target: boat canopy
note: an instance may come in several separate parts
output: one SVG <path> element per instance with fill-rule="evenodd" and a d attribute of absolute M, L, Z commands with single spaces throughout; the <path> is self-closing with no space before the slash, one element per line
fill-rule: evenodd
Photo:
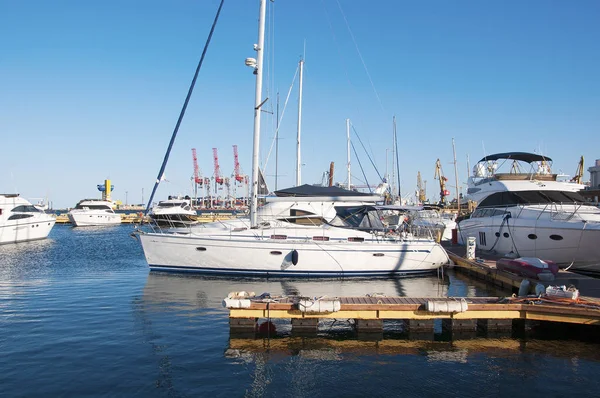
<path fill-rule="evenodd" d="M 316 186 L 305 184 L 300 186 L 279 190 L 274 192 L 277 197 L 328 197 L 351 196 L 373 196 L 373 194 L 353 191 L 333 186 L 330 187 Z"/>
<path fill-rule="evenodd" d="M 565 203 L 582 203 L 586 201 L 581 195 L 575 192 L 543 190 L 533 190 L 529 191 L 514 191 L 496 192 L 487 197 L 479 204 L 478 208 L 487 207 L 501 207 L 521 205 L 532 204 Z"/>
<path fill-rule="evenodd" d="M 530 163 L 538 161 L 552 161 L 552 159 L 548 157 L 537 154 L 530 153 L 524 152 L 507 152 L 505 153 L 501 153 L 489 155 L 483 158 L 478 162 L 492 161 L 502 159 L 508 159 L 527 162 Z"/>
<path fill-rule="evenodd" d="M 352 207 L 336 206 L 335 205 L 336 215 L 328 224 L 338 227 L 356 229 L 361 230 L 381 230 L 385 229 L 380 217 L 377 206 L 356 206 Z"/>

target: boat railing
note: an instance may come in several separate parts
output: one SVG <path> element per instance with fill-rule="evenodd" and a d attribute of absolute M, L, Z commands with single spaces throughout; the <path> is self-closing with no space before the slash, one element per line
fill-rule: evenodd
<path fill-rule="evenodd" d="M 540 204 L 533 203 L 510 205 L 489 207 L 488 209 L 505 211 L 509 209 L 513 209 L 514 218 L 520 218 L 521 214 L 526 208 L 526 206 L 537 205 L 544 205 L 535 220 L 539 220 L 544 214 L 550 214 L 550 219 L 558 221 L 570 221 L 584 205 L 584 203 L 572 202 L 552 202 L 550 203 L 538 203 Z M 477 216 L 473 218 L 497 216 L 502 214 L 499 212 L 492 214 L 485 214 L 482 216 Z M 484 207 L 480 210 L 486 209 Z M 569 208 L 566 207 L 568 204 Z M 518 210 L 515 209 L 516 206 Z"/>

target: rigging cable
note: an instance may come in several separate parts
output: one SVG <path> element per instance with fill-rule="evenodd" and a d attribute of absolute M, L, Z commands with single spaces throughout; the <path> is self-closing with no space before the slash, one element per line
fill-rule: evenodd
<path fill-rule="evenodd" d="M 297 67 L 291 84 L 288 91 L 282 112 L 282 113 L 277 122 L 277 126 L 274 137 L 264 164 L 263 169 L 266 170 L 269 159 L 273 149 L 273 147 L 276 142 L 278 138 L 279 128 L 280 130 L 282 120 L 286 110 L 291 93 L 295 82 L 297 74 L 298 76 L 299 67 Z"/>
<path fill-rule="evenodd" d="M 183 106 L 170 141 L 154 186 L 143 216 L 147 216 L 154 196 L 162 178 L 177 134 L 193 91 L 197 78 L 202 65 L 216 25 L 225 0 L 221 0 L 214 20 L 200 59 Z"/>
<path fill-rule="evenodd" d="M 370 193 L 372 193 L 372 190 L 370 185 L 369 184 L 365 174 L 361 163 L 356 150 L 353 143 L 351 141 L 351 145 L 360 167 L 362 173 L 364 178 L 365 178 L 365 181 Z"/>
<path fill-rule="evenodd" d="M 373 160 L 367 151 L 359 135 L 354 126 L 353 124 L 352 127 L 352 128 L 356 135 L 359 140 L 360 143 L 364 150 L 367 155 L 367 156 L 374 168 L 381 181 L 383 181 L 383 179 L 376 166 Z M 356 151 L 355 150 L 355 154 L 357 157 L 358 159 L 358 155 L 356 155 Z"/>
<path fill-rule="evenodd" d="M 382 110 L 382 111 L 386 112 L 380 97 L 376 89 L 372 79 L 365 62 L 360 51 L 357 43 L 351 29 L 348 21 L 343 11 L 339 0 L 336 0 L 338 7 L 343 18 L 351 38 L 355 46 L 358 55 L 364 68 L 377 99 Z"/>

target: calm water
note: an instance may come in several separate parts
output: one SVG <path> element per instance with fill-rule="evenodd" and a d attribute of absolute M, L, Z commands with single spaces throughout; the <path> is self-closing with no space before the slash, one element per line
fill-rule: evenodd
<path fill-rule="evenodd" d="M 591 342 L 544 339 L 471 339 L 448 341 L 418 341 L 402 338 L 393 328 L 384 332 L 383 339 L 365 339 L 354 336 L 346 322 L 331 322 L 317 337 L 305 338 L 291 336 L 287 323 L 278 324 L 278 338 L 253 340 L 230 337 L 226 310 L 221 307 L 221 300 L 229 291 L 248 290 L 258 293 L 287 294 L 298 292 L 307 295 L 363 295 L 369 293 L 417 296 L 459 295 L 482 296 L 500 294 L 450 273 L 442 283 L 435 277 L 377 281 L 329 281 L 232 280 L 158 274 L 150 274 L 137 241 L 130 237 L 131 225 L 88 230 L 56 225 L 48 240 L 16 245 L 0 246 L 0 396 L 228 396 L 314 397 L 319 396 L 459 396 L 463 397 L 528 396 L 596 396 L 600 388 L 600 345 Z"/>

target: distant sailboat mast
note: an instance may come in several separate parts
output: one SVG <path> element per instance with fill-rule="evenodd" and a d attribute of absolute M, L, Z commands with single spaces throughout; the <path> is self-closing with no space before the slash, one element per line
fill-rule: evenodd
<path fill-rule="evenodd" d="M 303 73 L 304 59 L 299 60 L 299 86 L 298 109 L 297 136 L 297 154 L 296 177 L 296 186 L 301 186 L 301 133 L 302 111 L 302 106 L 303 84 Z"/>
<path fill-rule="evenodd" d="M 351 188 L 351 177 L 350 148 L 351 143 L 350 138 L 350 120 L 346 118 L 346 123 L 347 145 L 347 178 L 348 182 L 347 185 L 347 189 L 350 190 Z"/>
<path fill-rule="evenodd" d="M 260 0 L 259 17 L 258 42 L 255 46 L 257 56 L 256 60 L 250 59 L 246 59 L 246 65 L 253 66 L 256 76 L 254 116 L 254 126 L 253 147 L 251 193 L 250 214 L 251 227 L 254 228 L 257 226 L 257 214 L 258 198 L 259 160 L 260 131 L 261 111 L 260 109 L 263 104 L 262 97 L 263 58 L 264 50 L 265 17 L 266 11 L 266 0 Z"/>

